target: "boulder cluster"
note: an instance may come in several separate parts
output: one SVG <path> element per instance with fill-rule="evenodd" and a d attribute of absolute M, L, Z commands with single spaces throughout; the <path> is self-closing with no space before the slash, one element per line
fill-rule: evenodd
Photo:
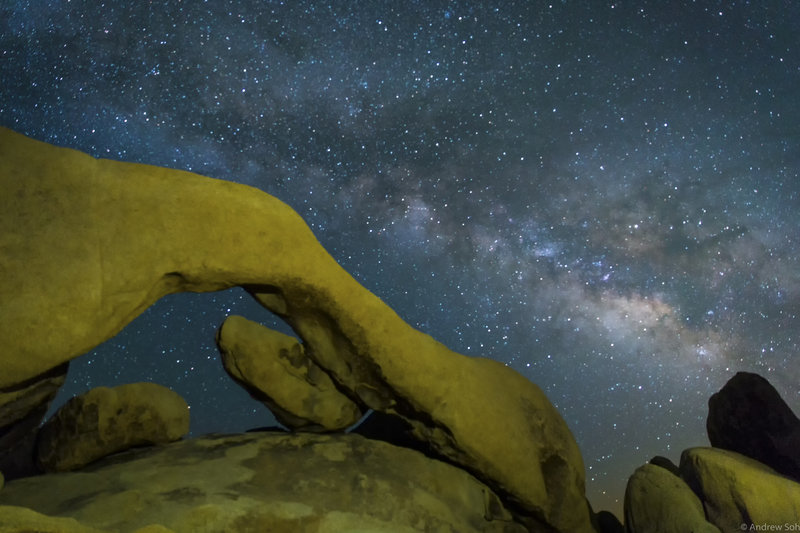
<path fill-rule="evenodd" d="M 636 470 L 627 483 L 624 506 L 625 526 L 629 533 L 657 532 L 662 533 L 682 532 L 777 531 L 800 531 L 800 478 L 797 474 L 800 461 L 800 421 L 774 388 L 765 378 L 753 373 L 739 372 L 718 392 L 709 399 L 707 430 L 711 447 L 698 447 L 684 450 L 678 466 L 663 457 L 657 457 Z"/>
<path fill-rule="evenodd" d="M 362 287 L 327 254 L 299 216 L 279 200 L 253 188 L 169 169 L 96 159 L 76 151 L 54 147 L 0 128 L 0 336 L 6 343 L 0 366 L 0 531 L 102 532 L 291 531 L 613 532 L 742 530 L 757 523 L 800 522 L 797 476 L 799 421 L 770 385 L 756 375 L 739 374 L 711 400 L 708 431 L 712 447 L 685 450 L 679 466 L 658 457 L 632 474 L 625 494 L 625 527 L 609 512 L 594 513 L 585 498 L 583 458 L 566 423 L 538 387 L 508 367 L 489 359 L 462 356 L 408 325 L 373 294 Z M 227 317 L 215 337 L 226 372 L 255 398 L 269 407 L 284 428 L 236 435 L 211 435 L 187 439 L 190 413 L 185 401 L 166 387 L 146 382 L 92 390 L 69 401 L 45 422 L 43 418 L 66 375 L 68 362 L 109 338 L 160 297 L 179 291 L 208 292 L 239 285 L 293 328 L 296 339 L 237 316 Z"/>

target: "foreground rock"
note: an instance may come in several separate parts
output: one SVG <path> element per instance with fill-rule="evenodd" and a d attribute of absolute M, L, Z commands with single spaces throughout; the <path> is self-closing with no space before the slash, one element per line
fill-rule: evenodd
<path fill-rule="evenodd" d="M 80 472 L 21 479 L 8 484 L 0 494 L 0 504 L 23 506 L 50 516 L 76 519 L 83 525 L 105 531 L 131 532 L 147 525 L 160 525 L 176 532 L 223 531 L 330 532 L 364 530 L 379 532 L 447 531 L 470 532 L 525 532 L 522 526 L 514 523 L 498 497 L 487 487 L 459 468 L 428 458 L 417 452 L 354 435 L 341 435 L 253 433 L 244 435 L 207 437 L 187 440 L 156 448 L 134 450 L 102 461 Z"/>
<path fill-rule="evenodd" d="M 734 451 L 754 459 L 795 480 L 800 480 L 800 421 L 773 386 L 764 378 L 755 373 L 738 372 L 723 388 L 709 399 L 709 412 L 707 420 L 707 431 L 711 446 Z"/>
<path fill-rule="evenodd" d="M 23 507 L 0 505 L 0 531 L 6 533 L 106 533 L 100 530 L 83 525 L 73 518 L 51 517 Z"/>
<path fill-rule="evenodd" d="M 189 409 L 185 401 L 176 393 L 165 387 L 152 383 L 134 383 L 111 388 L 99 387 L 71 399 L 46 422 L 39 434 L 37 453 L 39 463 L 45 471 L 63 471 L 77 469 L 105 456 L 137 446 L 168 443 L 179 439 L 189 431 Z"/>
<path fill-rule="evenodd" d="M 363 288 L 321 247 L 305 223 L 292 209 L 273 197 L 249 187 L 164 168 L 94 159 L 73 150 L 55 148 L 0 128 L 0 247 L 5 255 L 0 274 L 0 337 L 6 340 L 0 387 L 16 384 L 86 352 L 112 336 L 163 295 L 183 291 L 216 291 L 236 285 L 246 287 L 259 302 L 285 319 L 302 340 L 307 352 L 350 398 L 368 408 L 401 415 L 411 423 L 417 436 L 494 488 L 530 527 L 576 533 L 591 531 L 589 508 L 584 496 L 584 467 L 577 445 L 566 424 L 538 387 L 500 362 L 456 354 L 432 338 L 410 327 L 378 298 Z"/>
<path fill-rule="evenodd" d="M 706 521 L 702 503 L 685 482 L 667 469 L 653 464 L 645 464 L 636 470 L 629 479 L 625 494 L 625 523 L 628 533 L 720 533 L 719 529 Z"/>
<path fill-rule="evenodd" d="M 40 471 L 36 463 L 35 456 L 36 440 L 40 425 L 49 407 L 66 378 L 68 364 L 65 363 L 22 383 L 0 389 L 0 472 L 7 480 L 36 474 Z"/>
<path fill-rule="evenodd" d="M 764 524 L 779 525 L 800 523 L 800 484 L 779 475 L 772 469 L 752 459 L 727 450 L 700 447 L 687 449 L 682 454 L 679 468 L 682 477 L 699 497 L 703 503 L 708 520 L 725 532 L 741 530 L 741 525 Z"/>
<path fill-rule="evenodd" d="M 225 370 L 255 398 L 262 402 L 273 412 L 280 423 L 294 430 L 315 431 L 331 431 L 342 430 L 356 423 L 363 416 L 360 407 L 338 390 L 328 374 L 324 371 L 305 354 L 303 346 L 294 338 L 262 326 L 239 316 L 229 316 L 217 332 L 217 341 Z"/>

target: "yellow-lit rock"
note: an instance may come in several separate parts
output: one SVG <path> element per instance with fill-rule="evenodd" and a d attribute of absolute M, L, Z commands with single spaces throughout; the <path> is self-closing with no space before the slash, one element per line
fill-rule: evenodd
<path fill-rule="evenodd" d="M 163 295 L 181 291 L 213 291 L 239 285 L 288 322 L 302 340 L 309 354 L 353 398 L 373 409 L 399 413 L 414 424 L 416 434 L 498 491 L 533 528 L 543 524 L 558 531 L 577 533 L 591 530 L 588 506 L 584 496 L 584 468 L 580 452 L 565 422 L 536 385 L 502 364 L 489 359 L 464 357 L 409 326 L 378 298 L 362 287 L 323 249 L 301 218 L 287 204 L 251 187 L 160 167 L 95 159 L 77 151 L 51 146 L 0 128 L 0 300 L 0 336 L 6 344 L 0 386 L 17 383 L 86 352 L 112 336 Z"/>
<path fill-rule="evenodd" d="M 176 392 L 157 384 L 147 382 L 127 384 L 111 388 L 97 387 L 71 399 L 48 420 L 39 432 L 37 450 L 37 460 L 45 471 L 63 471 L 76 469 L 108 455 L 137 446 L 167 443 L 177 440 L 189 432 L 190 421 L 188 405 Z"/>
<path fill-rule="evenodd" d="M 302 345 L 295 338 L 270 329 L 239 316 L 229 316 L 217 332 L 217 343 L 221 352 L 223 365 L 227 372 L 255 398 L 267 405 L 281 423 L 294 430 L 318 431 L 342 430 L 356 423 L 363 414 L 359 407 L 336 388 L 329 375 L 307 356 Z"/>
<path fill-rule="evenodd" d="M 706 521 L 702 503 L 683 480 L 665 468 L 651 464 L 645 464 L 637 469 L 628 480 L 625 495 L 625 525 L 627 533 L 721 533 L 718 528 Z"/>
<path fill-rule="evenodd" d="M 24 507 L 0 504 L 0 533 L 108 533 L 108 532 L 84 525 L 73 518 L 55 517 L 45 515 Z"/>
<path fill-rule="evenodd" d="M 800 484 L 780 475 L 765 465 L 735 452 L 711 447 L 699 447 L 683 450 L 680 463 L 680 475 L 695 492 L 703 503 L 708 520 L 720 528 L 722 532 L 743 530 L 750 531 L 770 531 L 779 526 L 785 531 L 785 524 L 800 524 Z"/>
<path fill-rule="evenodd" d="M 152 532 L 159 526 L 179 533 L 212 532 L 259 532 L 296 533 L 367 531 L 381 532 L 448 531 L 463 533 L 524 533 L 525 528 L 513 521 L 510 513 L 489 488 L 458 467 L 426 457 L 418 452 L 354 435 L 252 433 L 243 435 L 214 436 L 182 441 L 160 447 L 134 450 L 100 461 L 85 471 L 45 475 L 11 481 L 0 494 L 0 505 L 26 506 L 40 513 L 104 530 L 127 533 L 149 526 Z"/>

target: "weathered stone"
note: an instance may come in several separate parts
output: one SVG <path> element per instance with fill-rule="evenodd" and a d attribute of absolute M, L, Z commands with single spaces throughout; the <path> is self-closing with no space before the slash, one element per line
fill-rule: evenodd
<path fill-rule="evenodd" d="M 624 503 L 625 522 L 627 533 L 719 533 L 719 529 L 706 521 L 702 503 L 683 480 L 664 468 L 651 464 L 645 464 L 637 469 L 630 477 L 627 484 Z"/>
<path fill-rule="evenodd" d="M 40 472 L 35 460 L 35 452 L 36 440 L 40 425 L 49 407 L 66 378 L 69 363 L 64 363 L 22 383 L 0 389 L 0 471 L 8 480 L 35 474 Z"/>
<path fill-rule="evenodd" d="M 0 128 L 0 258 L 0 335 L 8 344 L 0 386 L 16 383 L 82 354 L 112 336 L 165 293 L 215 291 L 237 285 L 245 287 L 259 302 L 285 319 L 303 341 L 306 351 L 350 397 L 371 409 L 400 414 L 412 423 L 415 434 L 498 490 L 534 528 L 547 528 L 574 533 L 591 531 L 589 507 L 584 496 L 584 466 L 576 442 L 560 415 L 537 386 L 500 362 L 456 354 L 427 335 L 410 327 L 377 297 L 362 287 L 324 250 L 297 213 L 276 198 L 246 186 L 164 168 L 94 159 L 77 151 L 53 147 Z"/>
<path fill-rule="evenodd" d="M 709 410 L 706 427 L 711 446 L 733 451 L 752 458 L 795 480 L 800 480 L 800 421 L 773 386 L 764 378 L 755 373 L 737 372 L 722 388 L 709 399 Z"/>
<path fill-rule="evenodd" d="M 38 460 L 45 471 L 62 471 L 76 469 L 108 455 L 136 446 L 159 444 L 176 441 L 189 431 L 189 410 L 185 401 L 176 393 L 165 387 L 152 383 L 134 383 L 111 388 L 99 387 L 71 399 L 48 420 L 40 431 L 37 449 Z"/>
<path fill-rule="evenodd" d="M 749 526 L 765 524 L 778 525 L 800 523 L 800 484 L 777 474 L 774 470 L 752 459 L 734 452 L 717 448 L 699 447 L 685 450 L 681 456 L 680 467 L 681 476 L 698 496 L 703 503 L 708 520 L 725 532 L 740 531 L 743 523 L 748 526 L 747 531 L 754 531 Z"/>
<path fill-rule="evenodd" d="M 73 518 L 55 517 L 44 515 L 24 507 L 9 505 L 0 505 L 0 532 L 7 533 L 107 533 L 101 530 L 83 525 Z"/>
<path fill-rule="evenodd" d="M 471 475 L 451 465 L 428 458 L 417 452 L 353 435 L 251 433 L 242 435 L 206 437 L 186 440 L 156 448 L 134 450 L 101 460 L 83 471 L 14 480 L 0 494 L 0 504 L 24 506 L 46 515 L 76 519 L 86 526 L 123 533 L 154 524 L 177 531 L 226 531 L 327 532 L 352 531 L 399 532 L 430 531 L 524 533 L 525 528 L 514 521 L 497 496 Z"/>
<path fill-rule="evenodd" d="M 278 421 L 293 430 L 316 431 L 331 431 L 342 430 L 356 423 L 362 417 L 362 411 L 355 403 L 337 389 L 328 374 L 306 355 L 303 347 L 295 338 L 270 329 L 239 316 L 229 316 L 217 332 L 217 341 L 225 370 L 255 398 L 264 403 L 275 415 Z"/>

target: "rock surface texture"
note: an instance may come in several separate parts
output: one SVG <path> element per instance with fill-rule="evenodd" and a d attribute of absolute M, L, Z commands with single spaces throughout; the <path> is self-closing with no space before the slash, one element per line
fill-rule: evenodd
<path fill-rule="evenodd" d="M 56 412 L 44 425 L 39 434 L 37 450 L 38 461 L 45 471 L 63 471 L 77 469 L 105 456 L 137 446 L 168 443 L 179 439 L 189 431 L 189 409 L 185 401 L 176 393 L 165 387 L 152 383 L 133 383 L 112 388 L 98 387 L 71 399 Z"/>
<path fill-rule="evenodd" d="M 143 527 L 157 525 L 177 533 L 212 531 L 338 532 L 351 531 L 402 532 L 427 531 L 524 533 L 524 527 L 514 521 L 497 496 L 486 486 L 459 468 L 428 458 L 418 452 L 353 435 L 286 434 L 258 433 L 232 436 L 216 436 L 191 439 L 156 448 L 134 450 L 103 460 L 81 472 L 39 476 L 12 481 L 0 494 L 0 505 L 24 506 L 43 514 L 73 519 L 87 527 L 104 531 L 131 532 Z M 0 514 L 0 532 L 5 526 Z"/>
<path fill-rule="evenodd" d="M 706 521 L 702 503 L 685 482 L 667 469 L 651 464 L 645 464 L 636 470 L 629 479 L 625 494 L 625 523 L 628 533 L 721 533 L 718 528 Z"/>
<path fill-rule="evenodd" d="M 265 404 L 275 415 L 279 422 L 293 430 L 316 431 L 331 431 L 342 430 L 356 423 L 363 416 L 359 406 L 338 390 L 328 374 L 307 356 L 302 345 L 295 338 L 270 329 L 239 316 L 229 316 L 217 332 L 217 341 L 225 370 L 255 398 Z"/>
<path fill-rule="evenodd" d="M 747 526 L 767 524 L 777 527 L 787 524 L 800 524 L 800 484 L 781 476 L 763 464 L 734 452 L 715 448 L 700 447 L 684 450 L 679 466 L 682 477 L 703 502 L 707 519 L 724 532 L 758 529 L 742 529 L 743 523 Z M 762 529 L 772 531 L 777 529 Z"/>
<path fill-rule="evenodd" d="M 40 425 L 50 405 L 66 378 L 68 364 L 64 363 L 22 383 L 0 388 L 0 470 L 5 478 L 10 479 L 36 474 L 40 471 L 35 459 L 36 440 Z"/>
<path fill-rule="evenodd" d="M 708 404 L 707 432 L 711 446 L 734 451 L 754 459 L 791 478 L 800 481 L 800 421 L 774 387 L 764 378 L 755 373 L 737 372 L 720 391 L 710 397 Z"/>
<path fill-rule="evenodd" d="M 0 337 L 8 341 L 0 387 L 11 386 L 82 354 L 112 336 L 163 295 L 183 291 L 215 291 L 238 285 L 244 287 L 262 304 L 283 318 L 302 340 L 307 353 L 359 407 L 399 414 L 412 424 L 415 435 L 492 487 L 531 528 L 577 533 L 591 531 L 590 512 L 584 494 L 584 466 L 577 445 L 565 422 L 538 387 L 503 364 L 488 359 L 464 357 L 404 323 L 390 308 L 356 282 L 319 244 L 308 227 L 291 208 L 270 195 L 246 186 L 164 168 L 96 159 L 77 151 L 54 147 L 0 128 L 0 275 Z"/>

